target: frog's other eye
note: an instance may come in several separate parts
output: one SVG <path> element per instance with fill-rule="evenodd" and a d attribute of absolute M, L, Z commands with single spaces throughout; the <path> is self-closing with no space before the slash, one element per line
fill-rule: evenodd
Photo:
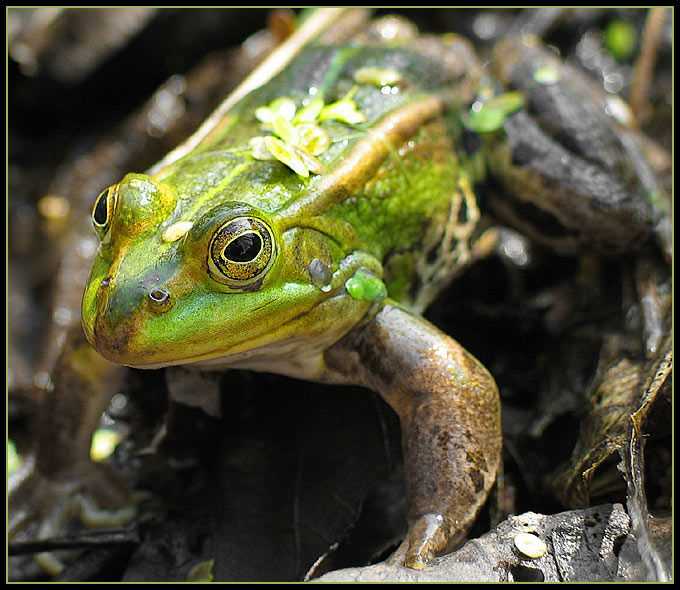
<path fill-rule="evenodd" d="M 260 280 L 270 267 L 275 257 L 275 243 L 272 231 L 266 223 L 257 218 L 244 216 L 231 219 L 219 227 L 211 239 L 208 260 L 208 269 L 212 278 L 221 283 L 236 286 L 243 286 Z"/>
<path fill-rule="evenodd" d="M 95 231 L 103 244 L 109 243 L 111 237 L 110 230 L 118 195 L 118 185 L 114 185 L 103 191 L 97 198 L 92 210 L 92 219 Z"/>

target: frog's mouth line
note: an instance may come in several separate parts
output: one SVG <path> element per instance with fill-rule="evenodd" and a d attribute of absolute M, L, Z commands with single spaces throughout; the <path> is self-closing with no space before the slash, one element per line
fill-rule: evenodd
<path fill-rule="evenodd" d="M 135 363 L 123 363 L 127 366 L 138 369 L 157 369 L 172 366 L 183 366 L 188 369 L 202 370 L 243 369 L 280 374 L 301 379 L 314 380 L 323 370 L 323 352 L 347 334 L 369 310 L 363 308 L 359 318 L 346 313 L 342 321 L 330 323 L 326 322 L 319 323 L 312 320 L 311 325 L 319 327 L 315 330 L 306 332 L 290 327 L 297 323 L 304 323 L 304 319 L 314 313 L 324 314 L 328 311 L 320 309 L 324 303 L 333 306 L 333 300 L 343 300 L 345 295 L 340 288 L 334 295 L 323 300 L 274 329 L 256 338 L 235 344 L 227 349 L 199 354 L 167 362 Z"/>

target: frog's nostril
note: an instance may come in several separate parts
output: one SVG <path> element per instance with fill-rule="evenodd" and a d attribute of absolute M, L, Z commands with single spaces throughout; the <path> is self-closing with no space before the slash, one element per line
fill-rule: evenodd
<path fill-rule="evenodd" d="M 109 286 L 110 282 L 111 284 L 112 277 L 110 274 L 103 279 L 102 280 L 100 284 L 100 287 L 104 288 Z"/>
<path fill-rule="evenodd" d="M 167 290 L 159 288 L 155 288 L 148 292 L 148 297 L 154 311 L 158 311 L 160 312 L 167 311 L 172 306 L 172 302 L 170 294 Z"/>

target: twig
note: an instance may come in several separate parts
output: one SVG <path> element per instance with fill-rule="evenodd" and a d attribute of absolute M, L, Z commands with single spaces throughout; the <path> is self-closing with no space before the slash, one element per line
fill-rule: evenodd
<path fill-rule="evenodd" d="M 651 113 L 648 97 L 651 83 L 658 54 L 658 50 L 668 9 L 664 7 L 656 7 L 649 10 L 643 32 L 641 48 L 633 70 L 632 83 L 629 102 L 634 113 L 638 126 L 648 119 Z"/>

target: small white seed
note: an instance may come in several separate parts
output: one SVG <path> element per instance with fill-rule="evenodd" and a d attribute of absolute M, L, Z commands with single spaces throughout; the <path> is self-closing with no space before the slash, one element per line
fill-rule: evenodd
<path fill-rule="evenodd" d="M 522 553 L 527 556 L 534 558 L 542 556 L 547 550 L 547 546 L 540 538 L 533 534 L 529 533 L 520 533 L 514 537 L 514 543 L 517 549 Z"/>

